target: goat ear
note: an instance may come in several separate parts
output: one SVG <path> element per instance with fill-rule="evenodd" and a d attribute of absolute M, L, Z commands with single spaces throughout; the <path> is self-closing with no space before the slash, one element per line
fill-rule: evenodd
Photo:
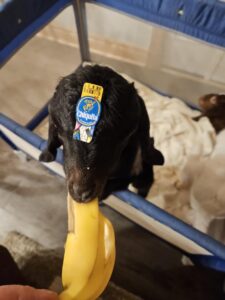
<path fill-rule="evenodd" d="M 139 132 L 141 144 L 142 158 L 147 164 L 156 165 L 163 165 L 164 163 L 164 158 L 161 152 L 154 147 L 154 138 L 150 137 L 149 136 L 150 127 L 150 123 L 148 115 L 143 99 L 139 96 L 138 95 L 138 99 L 140 106 L 140 117 Z"/>
<path fill-rule="evenodd" d="M 154 147 L 154 138 L 150 137 L 149 140 L 149 153 L 151 157 L 152 164 L 155 165 L 163 165 L 164 163 L 164 157 L 161 152 Z"/>
<path fill-rule="evenodd" d="M 145 144 L 142 145 L 142 149 L 143 159 L 147 162 L 152 164 L 153 165 L 163 165 L 164 163 L 164 157 L 162 153 L 154 147 L 154 138 L 150 137 L 149 137 Z"/>
<path fill-rule="evenodd" d="M 164 163 L 164 157 L 160 151 L 154 148 L 152 150 L 151 156 L 152 160 L 152 164 L 155 165 L 163 165 Z"/>

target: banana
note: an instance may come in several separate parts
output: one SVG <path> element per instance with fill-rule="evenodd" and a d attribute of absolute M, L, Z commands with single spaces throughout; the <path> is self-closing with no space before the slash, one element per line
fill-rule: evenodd
<path fill-rule="evenodd" d="M 99 287 L 96 291 L 93 298 L 89 298 L 89 300 L 93 300 L 98 298 L 102 293 L 105 289 L 109 281 L 112 274 L 115 262 L 116 255 L 115 246 L 115 238 L 113 226 L 109 220 L 103 216 L 104 220 L 104 230 L 105 250 L 104 258 L 105 260 L 105 266 L 103 272 L 99 272 L 98 276 L 100 277 L 99 281 L 98 279 Z M 100 276 L 101 273 L 101 278 Z"/>
<path fill-rule="evenodd" d="M 98 298 L 104 290 L 107 285 L 112 273 L 115 261 L 115 239 L 113 227 L 109 220 L 103 216 L 98 207 L 98 200 L 96 199 L 86 204 L 82 204 L 76 203 L 68 194 L 68 223 L 69 231 L 66 242 L 63 266 L 62 275 L 63 286 L 65 290 L 59 296 L 60 300 L 94 300 Z"/>
<path fill-rule="evenodd" d="M 86 284 L 93 269 L 96 260 L 98 247 L 99 225 L 99 215 L 98 200 L 96 199 L 86 204 L 78 204 L 68 195 L 69 228 L 69 232 L 67 236 L 63 265 L 62 276 L 62 280 L 65 291 L 61 293 L 60 298 L 62 300 L 73 300 L 79 292 L 83 289 Z"/>
<path fill-rule="evenodd" d="M 93 300 L 98 298 L 102 293 L 106 287 L 111 276 L 113 269 L 115 261 L 115 240 L 114 231 L 111 223 L 100 213 L 99 232 L 98 252 L 96 261 L 91 275 L 85 288 L 78 295 L 77 299 L 88 300 Z"/>

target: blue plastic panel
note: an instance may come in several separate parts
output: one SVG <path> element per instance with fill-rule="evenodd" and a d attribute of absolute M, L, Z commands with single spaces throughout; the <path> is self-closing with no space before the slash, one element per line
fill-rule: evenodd
<path fill-rule="evenodd" d="M 0 6 L 0 66 L 9 59 L 11 55 L 45 25 L 47 24 L 67 6 L 71 4 L 71 0 L 13 0 L 5 2 L 7 3 Z"/>
<path fill-rule="evenodd" d="M 225 47 L 225 2 L 217 0 L 125 0 L 95 0 L 94 2 L 98 4 L 103 4 L 107 6 L 162 26 L 173 29 L 218 46 Z M 20 47 L 45 25 L 49 22 L 67 6 L 71 4 L 73 0 L 8 0 L 6 4 L 0 5 L 0 65 L 7 61 L 14 52 Z"/>

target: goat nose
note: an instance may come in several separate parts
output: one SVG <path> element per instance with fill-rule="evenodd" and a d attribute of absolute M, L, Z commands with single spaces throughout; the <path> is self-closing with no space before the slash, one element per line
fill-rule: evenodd
<path fill-rule="evenodd" d="M 74 184 L 72 185 L 73 186 L 69 185 L 69 191 L 73 199 L 78 202 L 87 202 L 93 199 L 94 198 L 94 194 L 95 190 L 94 185 L 91 187 L 85 188 L 81 188 L 81 187 Z"/>
<path fill-rule="evenodd" d="M 93 199 L 93 190 L 87 190 L 89 191 L 85 191 L 81 194 L 81 198 L 83 202 L 87 202 Z"/>

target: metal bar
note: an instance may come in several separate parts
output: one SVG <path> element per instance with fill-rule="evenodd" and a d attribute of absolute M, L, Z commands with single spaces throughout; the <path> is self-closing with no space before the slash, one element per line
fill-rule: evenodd
<path fill-rule="evenodd" d="M 210 268 L 218 271 L 225 272 L 225 260 L 220 258 L 216 256 L 202 255 L 191 255 L 187 253 L 185 253 L 185 257 L 186 256 L 197 266 L 202 266 Z"/>
<path fill-rule="evenodd" d="M 36 147 L 31 143 L 27 141 L 12 131 L 1 125 L 0 126 L 0 127 L 5 135 L 16 145 L 19 150 L 23 152 L 30 157 L 38 161 L 40 155 L 42 151 L 40 148 Z M 56 174 L 62 177 L 65 177 L 65 175 L 61 161 L 60 164 L 56 159 L 54 162 L 48 163 L 40 162 Z M 45 144 L 45 140 L 41 145 L 42 148 L 42 146 L 44 147 L 46 143 Z M 34 135 L 34 133 L 29 131 L 30 134 Z M 31 136 L 31 140 L 33 139 Z"/>
<path fill-rule="evenodd" d="M 221 243 L 212 238 L 206 234 L 205 234 L 190 226 L 184 222 L 171 215 L 153 204 L 147 201 L 138 195 L 131 192 L 127 190 L 128 191 L 120 191 L 112 193 L 117 197 L 123 201 L 127 203 L 141 212 L 163 224 L 175 231 L 186 237 L 199 245 L 213 254 L 224 260 L 225 260 L 225 246 Z"/>
<path fill-rule="evenodd" d="M 36 134 L 27 129 L 26 127 L 22 126 L 13 120 L 4 115 L 0 113 L 0 130 L 3 134 L 5 136 L 13 143 L 14 141 L 6 134 L 8 131 L 12 132 L 15 136 L 16 138 L 24 140 L 26 143 L 31 145 L 41 151 L 45 149 L 47 145 L 47 141 L 46 141 L 42 138 Z M 55 160 L 58 162 L 62 164 L 63 162 L 63 153 L 61 149 L 57 149 L 57 155 Z"/>
<path fill-rule="evenodd" d="M 198 260 L 197 263 L 219 270 L 224 271 L 225 261 L 225 246 L 181 221 L 137 195 L 129 191 L 121 191 L 113 193 L 123 201 L 119 201 L 124 204 L 123 207 L 127 206 L 125 211 L 120 205 L 120 209 L 115 209 L 129 218 L 128 209 L 133 210 L 133 215 L 135 223 L 138 223 L 138 216 L 142 214 L 142 225 L 147 222 L 148 219 L 153 220 L 157 226 L 157 236 L 171 243 L 178 248 L 180 247 L 178 243 L 174 243 L 164 237 L 172 231 L 176 235 L 178 239 L 183 238 L 191 242 L 196 244 L 198 251 L 190 251 L 187 247 L 179 249 L 185 250 L 185 254 L 189 256 L 193 261 Z M 0 129 L 11 141 L 15 143 L 18 149 L 20 149 L 32 157 L 38 160 L 40 153 L 46 146 L 46 141 L 41 138 L 34 133 L 5 116 L 0 113 Z M 56 161 L 45 165 L 60 176 L 65 176 L 61 165 L 63 161 L 63 154 L 60 148 L 58 151 Z M 108 201 L 106 198 L 106 204 L 113 207 Z M 151 229 L 145 228 L 150 231 L 154 232 L 152 226 Z M 189 244 L 189 248 L 194 246 Z M 158 229 L 160 225 L 162 229 Z M 214 255 L 213 259 L 211 255 Z M 198 248 L 203 248 L 199 250 Z"/>
<path fill-rule="evenodd" d="M 90 56 L 89 45 L 88 41 L 88 37 L 87 22 L 85 4 L 85 0 L 73 0 L 73 6 L 75 17 L 78 36 L 80 49 L 80 53 L 82 62 L 87 61 L 91 61 Z"/>
<path fill-rule="evenodd" d="M 12 149 L 16 150 L 17 148 L 12 142 L 8 137 L 7 139 L 7 136 L 2 133 L 0 129 L 0 138 L 2 138 Z"/>
<path fill-rule="evenodd" d="M 26 125 L 25 127 L 30 130 L 34 130 L 48 115 L 48 106 L 49 102 L 43 106 L 36 114 Z"/>

